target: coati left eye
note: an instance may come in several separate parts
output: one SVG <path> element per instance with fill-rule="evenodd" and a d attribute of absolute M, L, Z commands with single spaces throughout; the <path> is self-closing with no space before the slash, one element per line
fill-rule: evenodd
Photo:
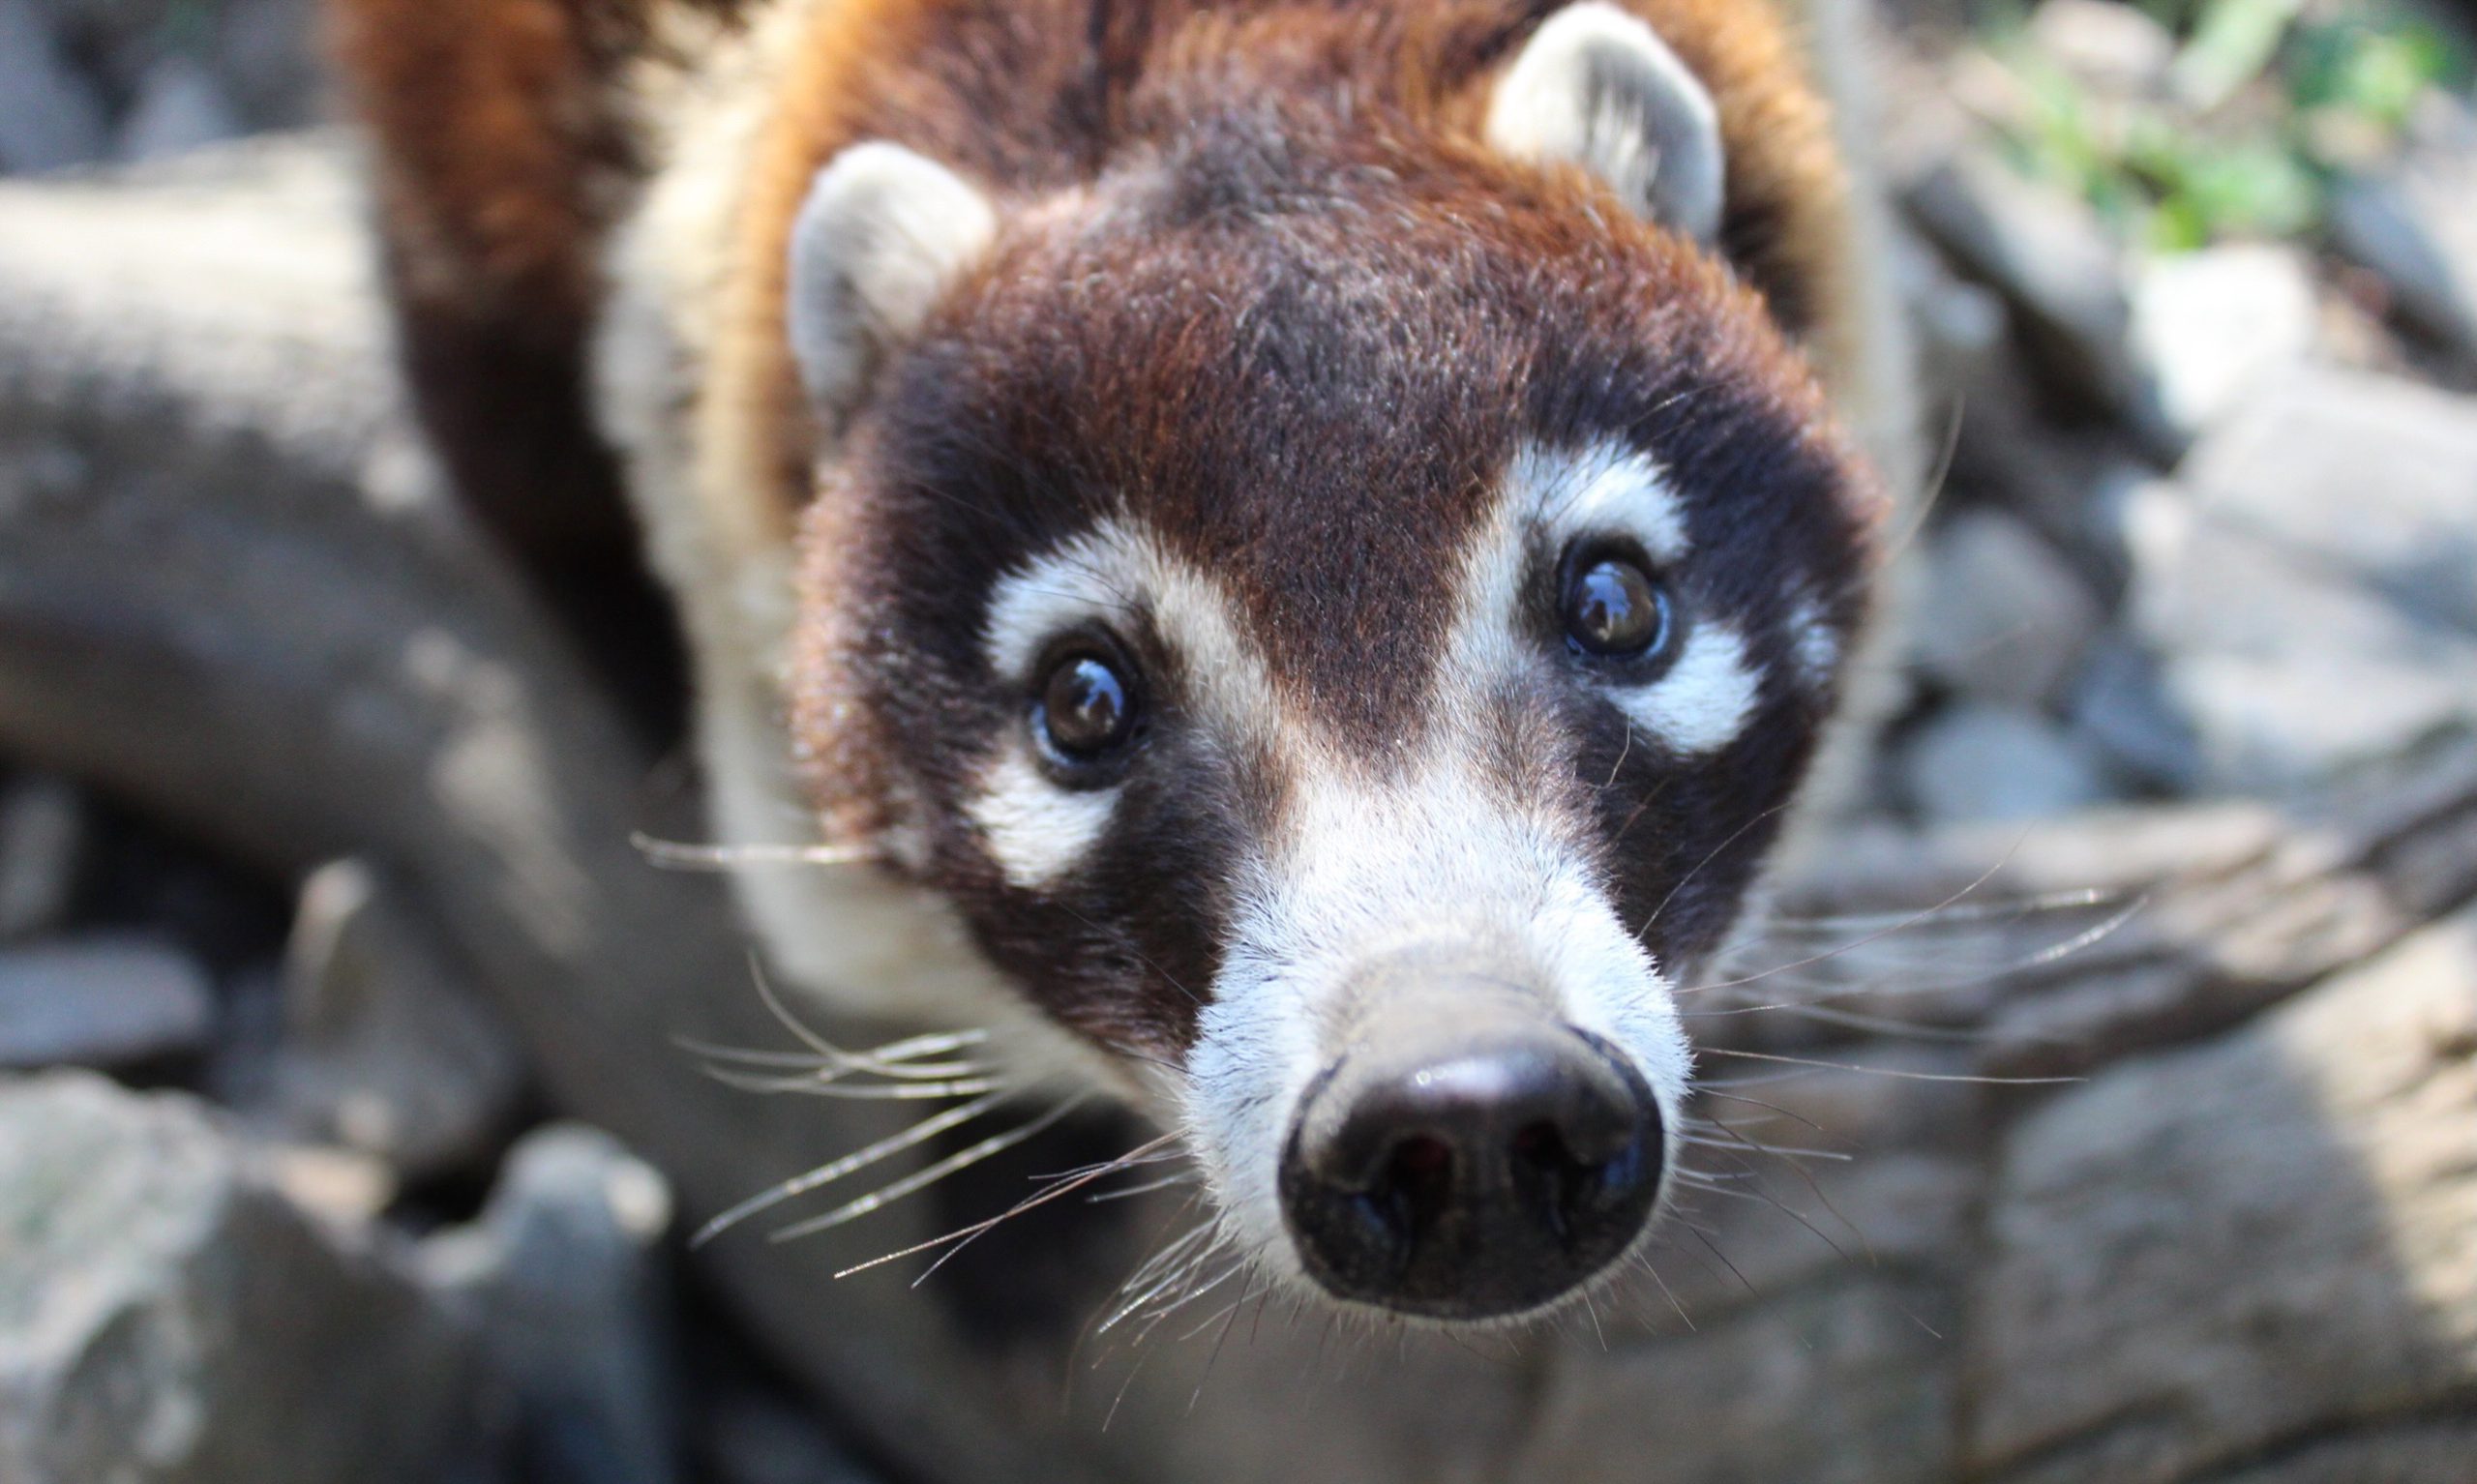
<path fill-rule="evenodd" d="M 1622 551 L 1585 552 L 1567 563 L 1560 611 L 1569 642 L 1581 653 L 1600 658 L 1634 659 L 1654 654 L 1665 643 L 1672 625 L 1671 603 L 1666 590 L 1642 564 Z"/>
<path fill-rule="evenodd" d="M 1135 707 L 1130 680 L 1111 659 L 1091 653 L 1073 653 L 1055 661 L 1040 690 L 1033 724 L 1043 742 L 1060 758 L 1071 763 L 1089 763 L 1125 743 L 1134 732 Z"/>

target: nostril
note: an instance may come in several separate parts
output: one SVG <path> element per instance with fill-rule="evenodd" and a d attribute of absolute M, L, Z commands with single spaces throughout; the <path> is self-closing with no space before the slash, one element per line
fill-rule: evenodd
<path fill-rule="evenodd" d="M 1396 1232 L 1406 1243 L 1414 1241 L 1445 1216 L 1454 1200 L 1455 1156 L 1448 1143 L 1429 1135 L 1413 1135 L 1399 1141 L 1387 1156 L 1370 1196 L 1381 1203 Z"/>
<path fill-rule="evenodd" d="M 1430 1136 L 1418 1135 L 1405 1139 L 1396 1145 L 1388 1161 L 1387 1175 L 1389 1182 L 1409 1191 L 1425 1192 L 1442 1192 L 1448 1188 L 1452 1173 L 1453 1157 L 1450 1147 L 1443 1141 Z"/>
<path fill-rule="evenodd" d="M 1576 1163 L 1567 1148 L 1564 1138 L 1555 1125 L 1544 1120 L 1530 1123 L 1517 1130 L 1513 1138 L 1512 1152 L 1518 1162 L 1541 1170 L 1553 1170 Z"/>
<path fill-rule="evenodd" d="M 1538 1207 L 1557 1242 L 1571 1245 L 1581 1208 L 1597 1184 L 1604 1163 L 1578 1158 L 1571 1150 L 1561 1128 L 1544 1120 L 1524 1125 L 1513 1134 L 1511 1151 L 1517 1185 L 1532 1185 Z"/>

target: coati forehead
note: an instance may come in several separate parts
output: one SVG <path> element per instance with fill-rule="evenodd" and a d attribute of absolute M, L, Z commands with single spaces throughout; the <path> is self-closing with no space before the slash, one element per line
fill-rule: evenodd
<path fill-rule="evenodd" d="M 1236 132 L 1181 148 L 1013 229 L 896 367 L 865 418 L 844 474 L 872 511 L 863 533 L 895 549 L 853 565 L 899 584 L 883 595 L 917 627 L 953 630 L 955 658 L 970 661 L 970 594 L 1105 516 L 1123 515 L 1232 593 L 1277 677 L 1309 710 L 1372 737 L 1398 730 L 1425 694 L 1475 529 L 1494 517 L 1516 449 L 1619 443 L 1656 458 L 1684 491 L 1711 572 L 1750 571 L 1736 602 L 1786 571 L 1838 579 L 1851 550 L 1840 446 L 1803 365 L 1771 329 L 1755 297 L 1683 244 L 1648 225 L 1599 222 L 1477 158 L 1457 164 L 1363 153 L 1303 163 Z"/>
<path fill-rule="evenodd" d="M 757 263 L 772 261 L 806 175 L 854 141 L 897 140 L 1003 192 L 1042 193 L 1085 183 L 1136 151 L 1192 132 L 1199 122 L 1263 109 L 1290 127 L 1328 122 L 1361 137 L 1387 133 L 1419 149 L 1476 135 L 1488 82 L 1509 54 L 1567 0 L 842 0 L 818 8 L 790 75 L 747 217 Z M 1644 16 L 1711 91 L 1727 157 L 1726 215 L 1718 238 L 1726 259 L 1765 294 L 1776 322 L 1800 335 L 1845 274 L 1846 190 L 1824 104 L 1811 89 L 1783 21 L 1768 0 L 1625 0 L 1625 9 Z"/>

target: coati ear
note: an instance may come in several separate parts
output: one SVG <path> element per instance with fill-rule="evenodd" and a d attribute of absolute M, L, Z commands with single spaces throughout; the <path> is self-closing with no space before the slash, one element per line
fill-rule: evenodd
<path fill-rule="evenodd" d="M 1576 163 L 1599 177 L 1644 215 L 1703 243 L 1713 242 L 1722 222 L 1724 161 L 1717 112 L 1709 92 L 1645 21 L 1602 0 L 1582 0 L 1556 13 L 1539 27 L 1498 81 L 1488 108 L 1484 132 L 1490 145 L 1518 160 Z"/>
<path fill-rule="evenodd" d="M 996 231 L 996 214 L 983 194 L 949 168 L 897 144 L 871 141 L 847 148 L 818 173 L 794 221 L 789 250 L 788 334 L 805 387 L 820 407 L 836 416 L 848 411 L 884 356 L 915 335 L 942 291 L 985 250 Z"/>

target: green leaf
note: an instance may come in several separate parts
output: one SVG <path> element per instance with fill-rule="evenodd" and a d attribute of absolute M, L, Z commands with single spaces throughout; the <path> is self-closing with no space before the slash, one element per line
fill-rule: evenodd
<path fill-rule="evenodd" d="M 2304 0 L 2205 0 L 2192 38 L 2173 64 L 2170 77 L 2178 95 L 2198 112 L 2209 113 L 2266 70 Z"/>

